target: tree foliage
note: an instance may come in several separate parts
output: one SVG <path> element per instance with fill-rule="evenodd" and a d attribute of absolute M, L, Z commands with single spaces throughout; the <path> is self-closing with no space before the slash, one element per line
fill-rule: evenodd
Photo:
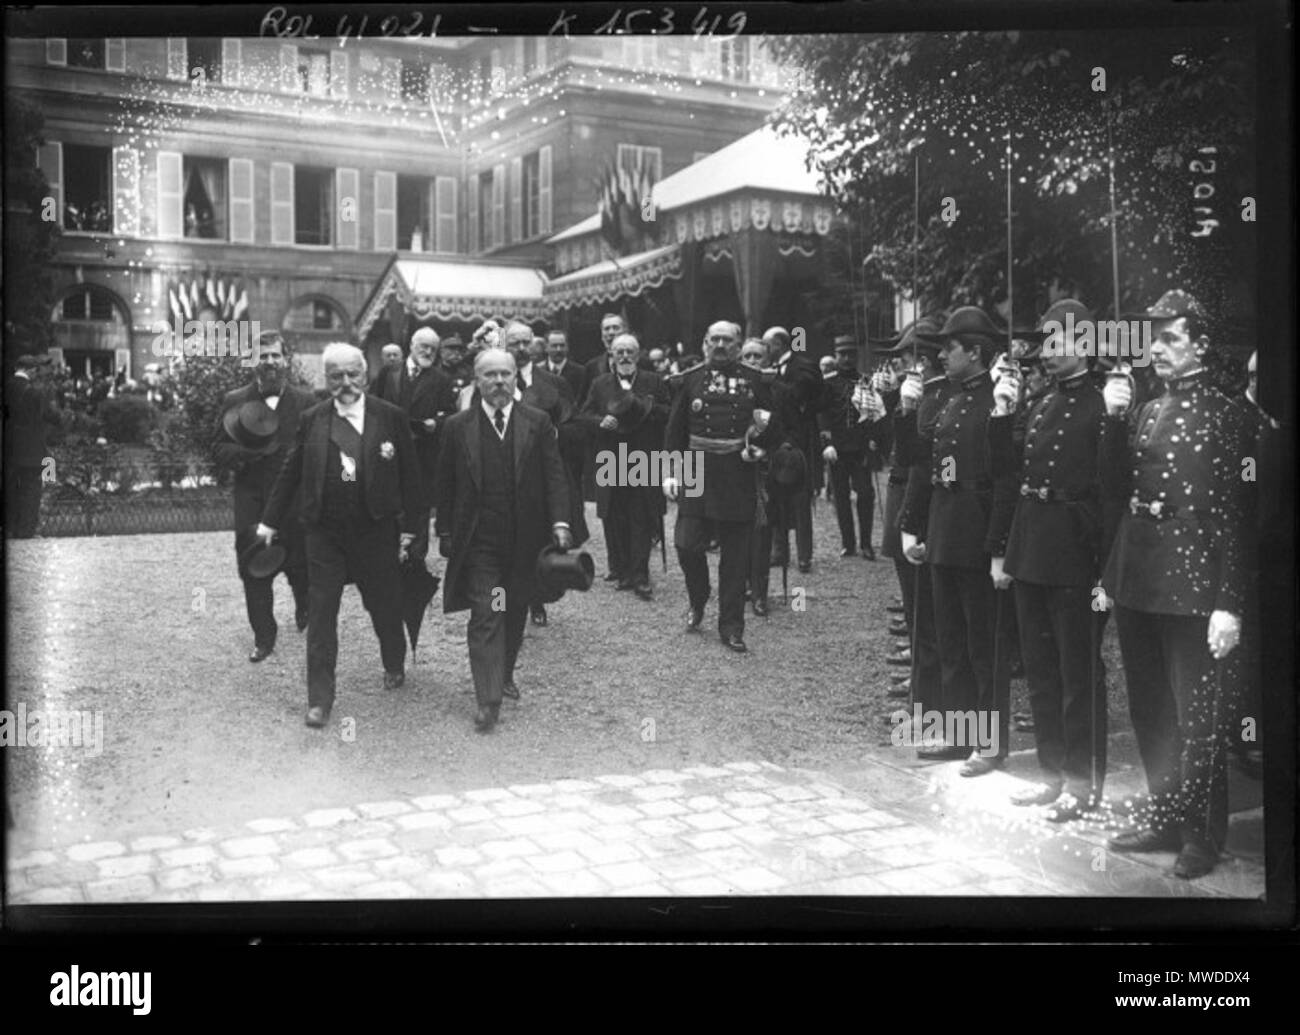
<path fill-rule="evenodd" d="M 4 330 L 6 363 L 12 363 L 19 354 L 44 353 L 50 344 L 51 311 L 55 300 L 49 266 L 54 257 L 59 212 L 53 221 L 42 218 L 50 187 L 36 163 L 37 148 L 45 142 L 42 136 L 43 116 L 38 108 L 8 92 L 5 97 L 4 238 Z"/>

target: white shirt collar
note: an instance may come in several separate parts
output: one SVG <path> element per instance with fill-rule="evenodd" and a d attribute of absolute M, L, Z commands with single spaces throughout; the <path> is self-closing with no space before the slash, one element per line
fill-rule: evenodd
<path fill-rule="evenodd" d="M 355 402 L 346 406 L 340 403 L 338 399 L 333 399 L 335 412 L 352 423 L 358 432 L 364 432 L 365 396 L 363 392 Z"/>
<path fill-rule="evenodd" d="M 480 399 L 480 403 L 483 411 L 489 422 L 493 423 L 495 429 L 495 416 L 497 408 L 488 403 L 486 400 Z M 513 405 L 513 400 L 504 405 L 500 408 L 507 426 L 511 416 Z"/>

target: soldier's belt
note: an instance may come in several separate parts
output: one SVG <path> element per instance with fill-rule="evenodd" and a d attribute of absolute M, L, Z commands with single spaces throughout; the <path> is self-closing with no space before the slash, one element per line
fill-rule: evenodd
<path fill-rule="evenodd" d="M 741 452 L 746 444 L 744 438 L 726 439 L 714 438 L 692 434 L 689 439 L 689 449 L 693 451 L 697 450 L 715 454 L 727 454 Z"/>
<path fill-rule="evenodd" d="M 1135 496 L 1129 502 L 1129 508 L 1132 515 L 1158 520 L 1167 520 L 1180 516 L 1187 518 L 1206 513 L 1203 509 L 1171 504 L 1165 501 L 1144 501 Z"/>
<path fill-rule="evenodd" d="M 936 475 L 931 477 L 931 484 L 951 492 L 986 492 L 993 490 L 993 482 L 989 479 L 965 480 L 945 480 Z"/>
<path fill-rule="evenodd" d="M 1073 492 L 1042 486 L 1035 487 L 1023 482 L 1019 491 L 1021 496 L 1041 502 L 1081 502 L 1094 499 L 1096 495 L 1095 490 L 1088 490 L 1081 492 Z"/>

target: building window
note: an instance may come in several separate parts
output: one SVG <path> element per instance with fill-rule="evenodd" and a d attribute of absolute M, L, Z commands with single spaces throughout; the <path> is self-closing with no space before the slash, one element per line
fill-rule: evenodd
<path fill-rule="evenodd" d="M 523 37 L 522 54 L 522 63 L 521 76 L 527 77 L 539 68 L 538 54 L 539 50 L 539 40 L 536 36 Z"/>
<path fill-rule="evenodd" d="M 306 332 L 336 332 L 347 333 L 348 329 L 347 321 L 340 307 L 328 298 L 305 298 L 298 301 L 291 307 L 283 322 L 282 330 L 301 333 Z"/>
<path fill-rule="evenodd" d="M 750 80 L 749 57 L 749 40 L 743 37 L 721 41 L 719 54 L 721 78 L 746 84 Z"/>
<path fill-rule="evenodd" d="M 662 160 L 662 148 L 625 144 L 618 144 L 617 163 L 619 168 L 625 170 L 635 178 L 642 173 L 648 173 L 651 186 L 661 180 Z"/>
<path fill-rule="evenodd" d="M 183 233 L 185 238 L 227 239 L 227 218 L 226 161 L 222 159 L 197 158 L 185 156 L 183 160 L 184 193 L 183 198 L 184 228 Z"/>
<path fill-rule="evenodd" d="M 496 246 L 493 234 L 493 188 L 494 178 L 492 170 L 486 170 L 478 175 L 478 211 L 477 215 L 480 229 L 480 246 L 482 250 L 487 250 Z"/>
<path fill-rule="evenodd" d="M 297 87 L 302 92 L 324 97 L 329 95 L 329 76 L 330 70 L 328 53 L 300 49 L 298 53 L 297 74 Z"/>
<path fill-rule="evenodd" d="M 539 151 L 524 156 L 522 162 L 523 188 L 522 194 L 524 238 L 532 238 L 541 233 L 540 224 L 540 202 L 541 192 Z"/>
<path fill-rule="evenodd" d="M 112 151 L 108 148 L 64 143 L 63 148 L 64 192 L 64 230 L 109 233 L 113 230 L 111 197 L 112 170 Z"/>
<path fill-rule="evenodd" d="M 294 166 L 294 195 L 295 243 L 301 245 L 332 245 L 334 178 L 331 169 Z"/>
<path fill-rule="evenodd" d="M 101 70 L 106 69 L 106 39 L 71 39 L 67 39 L 67 66 L 72 67 Z"/>
<path fill-rule="evenodd" d="M 657 62 L 658 50 L 658 40 L 656 36 L 624 36 L 622 42 L 622 64 L 626 67 L 651 67 Z"/>
<path fill-rule="evenodd" d="M 124 323 L 122 318 L 110 295 L 104 290 L 87 285 L 66 297 L 60 305 L 60 319 L 66 321 L 78 320 L 87 321 Z"/>
<path fill-rule="evenodd" d="M 402 100 L 422 104 L 427 104 L 430 94 L 430 68 L 425 62 L 402 59 L 401 64 L 401 74 L 400 87 Z"/>
<path fill-rule="evenodd" d="M 218 38 L 186 38 L 187 78 L 193 80 L 195 71 L 202 70 L 204 80 L 210 84 L 220 84 L 222 80 L 222 40 Z"/>
<path fill-rule="evenodd" d="M 397 247 L 401 250 L 428 251 L 433 248 L 428 224 L 430 178 L 398 175 L 397 180 Z"/>

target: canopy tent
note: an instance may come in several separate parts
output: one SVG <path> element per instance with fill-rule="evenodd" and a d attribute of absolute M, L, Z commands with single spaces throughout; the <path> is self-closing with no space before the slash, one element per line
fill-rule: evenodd
<path fill-rule="evenodd" d="M 542 272 L 532 267 L 495 263 L 406 258 L 399 254 L 394 256 L 362 310 L 357 322 L 356 334 L 359 340 L 364 340 L 378 320 L 387 318 L 394 327 L 399 316 L 408 315 L 419 321 L 435 320 L 469 322 L 517 317 L 530 322 L 545 319 L 543 294 L 546 278 Z"/>
<path fill-rule="evenodd" d="M 546 306 L 553 311 L 579 305 L 597 305 L 625 297 L 635 297 L 650 289 L 657 288 L 669 280 L 678 280 L 682 275 L 681 251 L 678 245 L 673 244 L 618 259 L 606 259 L 584 269 L 550 280 L 543 289 Z"/>

